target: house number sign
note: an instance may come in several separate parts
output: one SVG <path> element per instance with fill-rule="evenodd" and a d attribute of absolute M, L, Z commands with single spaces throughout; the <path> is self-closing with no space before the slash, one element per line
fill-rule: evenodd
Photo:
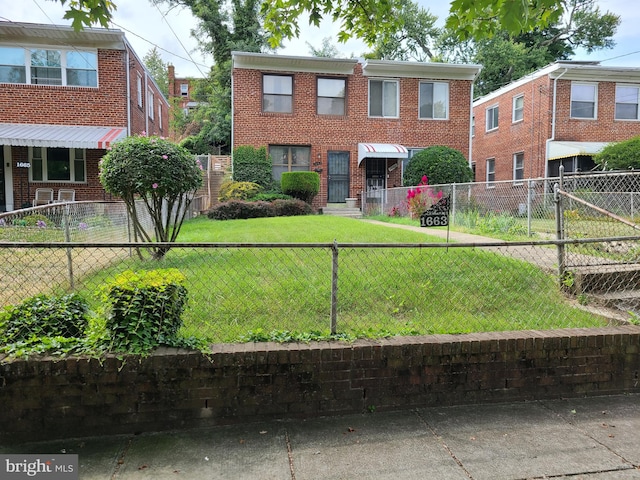
<path fill-rule="evenodd" d="M 444 197 L 422 213 L 420 217 L 420 227 L 428 227 L 449 226 L 449 210 L 450 208 L 449 197 Z"/>
<path fill-rule="evenodd" d="M 32 165 L 28 162 L 17 162 L 16 165 L 16 167 L 21 168 L 30 168 L 31 166 Z"/>

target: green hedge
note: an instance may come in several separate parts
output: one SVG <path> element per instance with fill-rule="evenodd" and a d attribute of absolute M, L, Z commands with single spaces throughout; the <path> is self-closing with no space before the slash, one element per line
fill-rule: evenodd
<path fill-rule="evenodd" d="M 314 197 L 319 193 L 320 185 L 320 177 L 317 172 L 303 171 L 297 172 L 283 172 L 281 179 L 281 187 L 283 193 L 299 199 L 311 204 Z"/>

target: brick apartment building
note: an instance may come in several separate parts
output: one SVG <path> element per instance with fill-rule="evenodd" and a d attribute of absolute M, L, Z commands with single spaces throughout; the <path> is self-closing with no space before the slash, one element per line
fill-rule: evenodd
<path fill-rule="evenodd" d="M 322 189 L 315 201 L 318 207 L 329 203 L 344 203 L 347 198 L 358 198 L 377 189 L 402 185 L 402 162 L 418 150 L 435 145 L 444 145 L 457 149 L 469 159 L 472 94 L 473 82 L 480 70 L 478 65 L 469 65 L 310 57 L 298 57 L 240 52 L 233 52 L 232 147 L 247 145 L 257 147 L 266 146 L 272 158 L 274 179 L 279 179 L 283 171 L 310 170 L 320 172 Z"/>
<path fill-rule="evenodd" d="M 98 180 L 98 163 L 112 142 L 134 134 L 168 136 L 168 116 L 169 104 L 121 31 L 91 28 L 78 32 L 67 26 L 6 22 L 0 22 L 0 161 L 0 211 L 7 211 L 31 204 L 35 188 L 74 189 L 76 200 L 109 199 Z"/>
<path fill-rule="evenodd" d="M 183 77 L 175 77 L 175 67 L 172 65 L 168 65 L 168 92 L 170 100 L 174 99 L 178 100 L 174 106 L 188 113 L 189 110 L 195 108 L 198 104 L 192 97 L 193 84 L 194 79 Z"/>
<path fill-rule="evenodd" d="M 594 168 L 593 156 L 609 143 L 625 140 L 640 134 L 640 67 L 605 67 L 596 62 L 571 62 L 564 61 L 554 63 L 473 102 L 474 121 L 473 156 L 477 181 L 488 182 L 506 180 L 521 181 L 525 179 L 558 176 L 561 163 L 566 173 L 587 172 Z"/>

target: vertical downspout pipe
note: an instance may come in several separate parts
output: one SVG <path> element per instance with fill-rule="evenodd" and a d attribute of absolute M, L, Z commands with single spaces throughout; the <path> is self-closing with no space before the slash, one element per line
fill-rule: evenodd
<path fill-rule="evenodd" d="M 555 141 L 556 118 L 557 96 L 557 82 L 563 75 L 567 73 L 568 69 L 569 68 L 565 68 L 563 72 L 558 76 L 554 79 L 553 92 L 552 120 L 552 127 L 551 137 L 546 140 L 545 167 L 545 173 L 544 177 L 548 179 L 548 168 L 549 156 L 550 142 Z"/>

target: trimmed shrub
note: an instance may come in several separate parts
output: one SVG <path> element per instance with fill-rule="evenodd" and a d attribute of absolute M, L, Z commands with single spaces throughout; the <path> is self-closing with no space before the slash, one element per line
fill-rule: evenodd
<path fill-rule="evenodd" d="M 86 301 L 76 294 L 69 294 L 64 296 L 38 295 L 27 299 L 18 305 L 5 307 L 0 314 L 0 328 L 2 343 L 11 343 L 28 340 L 32 337 L 58 337 L 75 338 L 83 336 L 88 324 L 87 316 L 88 308 Z"/>
<path fill-rule="evenodd" d="M 303 171 L 297 172 L 283 172 L 281 179 L 281 184 L 282 192 L 293 197 L 306 202 L 310 204 L 315 196 L 318 194 L 320 187 L 320 177 L 317 172 Z"/>
<path fill-rule="evenodd" d="M 473 172 L 463 154 L 457 150 L 444 146 L 432 146 L 416 153 L 409 161 L 403 175 L 403 179 L 404 185 L 409 186 L 419 185 L 422 181 L 423 176 L 427 176 L 429 185 L 439 185 L 457 183 L 465 183 L 473 181 Z"/>
<path fill-rule="evenodd" d="M 267 153 L 266 147 L 261 147 L 257 149 L 251 146 L 239 146 L 233 150 L 233 180 L 239 182 L 251 182 L 256 183 L 266 189 L 270 188 L 273 181 L 272 176 L 272 163 L 270 158 Z"/>
<path fill-rule="evenodd" d="M 247 182 L 229 181 L 222 184 L 219 192 L 218 201 L 225 202 L 231 200 L 247 200 L 259 194 L 264 189 L 259 185 L 252 182 Z"/>
<path fill-rule="evenodd" d="M 267 202 L 259 201 L 255 202 L 231 201 L 220 204 L 210 210 L 207 214 L 208 218 L 216 220 L 227 220 L 257 218 L 280 216 L 306 215 L 314 213 L 312 207 L 307 203 L 297 199 L 279 199 L 272 202 Z"/>
<path fill-rule="evenodd" d="M 275 214 L 275 216 L 292 216 L 309 215 L 314 213 L 310 204 L 301 200 L 295 199 L 291 199 L 289 200 L 274 200 L 272 203 Z"/>
<path fill-rule="evenodd" d="M 627 140 L 609 144 L 599 153 L 594 158 L 595 163 L 600 166 L 603 170 L 627 170 L 640 168 L 640 135 Z"/>
<path fill-rule="evenodd" d="M 181 316 L 187 303 L 187 291 L 184 286 L 185 276 L 176 269 L 159 269 L 155 270 L 136 272 L 130 270 L 123 272 L 103 288 L 103 299 L 107 305 L 106 329 L 110 337 L 110 349 L 114 351 L 126 351 L 130 353 L 145 353 L 160 345 L 173 343 L 182 324 Z"/>

